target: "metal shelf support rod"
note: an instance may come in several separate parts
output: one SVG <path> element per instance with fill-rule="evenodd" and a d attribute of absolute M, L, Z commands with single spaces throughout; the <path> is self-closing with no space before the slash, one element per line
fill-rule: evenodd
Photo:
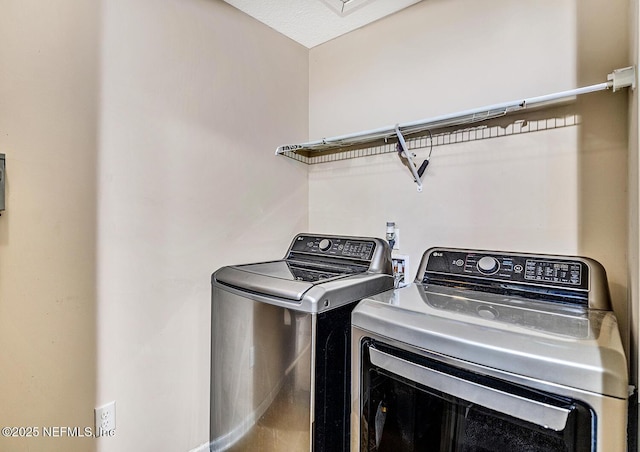
<path fill-rule="evenodd" d="M 372 138 L 390 137 L 396 135 L 396 130 L 418 127 L 426 129 L 430 127 L 442 127 L 488 119 L 541 104 L 558 101 L 579 95 L 613 88 L 613 91 L 627 87 L 635 88 L 636 79 L 635 66 L 615 70 L 609 75 L 607 82 L 541 96 L 503 103 L 430 118 L 349 134 L 332 137 L 300 144 L 278 146 L 276 150 L 276 155 L 321 145 L 330 145 L 334 143 L 338 146 L 344 141 Z"/>

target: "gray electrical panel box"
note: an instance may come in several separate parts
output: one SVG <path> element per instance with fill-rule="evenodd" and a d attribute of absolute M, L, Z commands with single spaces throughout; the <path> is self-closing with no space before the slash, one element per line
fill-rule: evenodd
<path fill-rule="evenodd" d="M 5 210 L 5 178 L 6 180 L 5 173 L 5 154 L 0 154 L 0 213 Z"/>

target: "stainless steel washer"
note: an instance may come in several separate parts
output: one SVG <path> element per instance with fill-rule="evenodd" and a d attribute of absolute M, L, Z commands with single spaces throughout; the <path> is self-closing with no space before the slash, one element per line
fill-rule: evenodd
<path fill-rule="evenodd" d="M 585 258 L 443 248 L 433 248 L 424 253 L 415 283 L 403 289 L 388 291 L 362 301 L 352 313 L 352 450 L 397 452 L 420 450 L 453 451 L 516 450 L 539 451 L 626 451 L 627 387 L 627 366 L 615 316 L 611 310 L 604 269 L 597 262 Z"/>
<path fill-rule="evenodd" d="M 334 452 L 349 449 L 350 353 L 350 314 L 356 303 L 363 298 L 393 288 L 393 281 L 389 246 L 385 241 L 372 238 L 301 234 L 294 238 L 283 260 L 223 267 L 212 275 L 212 305 L 210 450 L 293 451 L 309 450 Z"/>

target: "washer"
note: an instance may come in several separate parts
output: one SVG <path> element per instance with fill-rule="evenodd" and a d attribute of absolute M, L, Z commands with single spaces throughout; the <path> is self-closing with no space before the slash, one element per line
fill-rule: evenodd
<path fill-rule="evenodd" d="M 224 267 L 212 274 L 211 397 L 210 428 L 210 451 L 235 450 L 285 451 L 290 450 L 339 451 L 349 449 L 350 355 L 350 315 L 355 304 L 363 298 L 393 288 L 393 281 L 389 246 L 385 241 L 374 238 L 300 234 L 294 238 L 284 258 L 276 261 Z"/>
<path fill-rule="evenodd" d="M 364 299 L 352 313 L 352 451 L 408 451 L 419 450 L 454 451 L 486 450 L 571 451 L 626 451 L 627 403 L 628 399 L 627 366 L 615 316 L 611 310 L 605 272 L 600 264 L 588 258 L 445 248 L 432 248 L 424 253 L 414 285 Z"/>

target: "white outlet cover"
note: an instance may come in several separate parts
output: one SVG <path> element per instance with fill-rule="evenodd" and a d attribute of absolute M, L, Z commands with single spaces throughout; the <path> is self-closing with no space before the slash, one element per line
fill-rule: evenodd
<path fill-rule="evenodd" d="M 115 429 L 116 423 L 115 401 L 113 401 L 99 407 L 95 408 L 95 423 L 96 433 L 105 432 L 111 431 Z"/>

